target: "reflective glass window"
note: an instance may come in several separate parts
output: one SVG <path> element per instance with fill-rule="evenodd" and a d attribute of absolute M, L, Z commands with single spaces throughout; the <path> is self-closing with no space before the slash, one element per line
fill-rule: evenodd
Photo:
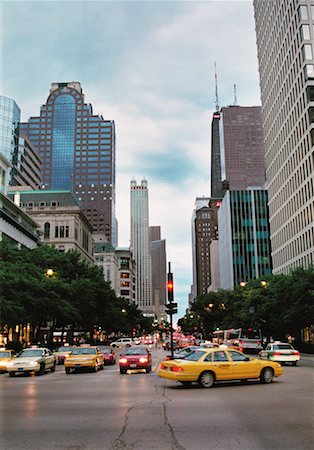
<path fill-rule="evenodd" d="M 75 111 L 76 107 L 74 98 L 68 94 L 62 94 L 55 100 L 53 138 L 52 153 L 52 176 L 51 189 L 71 189 L 72 185 L 72 178 L 74 161 L 75 125 Z"/>

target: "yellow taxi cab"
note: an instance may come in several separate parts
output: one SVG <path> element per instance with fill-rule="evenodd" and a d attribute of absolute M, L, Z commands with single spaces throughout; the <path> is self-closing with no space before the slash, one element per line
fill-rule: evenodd
<path fill-rule="evenodd" d="M 76 371 L 83 369 L 89 369 L 95 372 L 100 369 L 104 369 L 104 357 L 101 351 L 95 346 L 81 346 L 73 349 L 71 353 L 64 361 L 64 365 L 66 374 L 70 374 L 71 370 Z"/>
<path fill-rule="evenodd" d="M 7 370 L 7 365 L 9 361 L 13 358 L 13 352 L 12 350 L 0 349 L 0 372 L 6 372 Z"/>
<path fill-rule="evenodd" d="M 197 382 L 201 387 L 208 388 L 212 387 L 216 381 L 238 380 L 259 379 L 264 383 L 271 383 L 274 377 L 277 377 L 283 374 L 282 366 L 278 363 L 270 361 L 264 361 L 257 359 L 252 359 L 237 350 L 220 348 L 211 348 L 207 349 L 202 349 L 192 352 L 183 359 L 163 361 L 158 371 L 158 376 L 162 378 L 178 381 L 184 385 L 189 385 L 193 382 Z"/>

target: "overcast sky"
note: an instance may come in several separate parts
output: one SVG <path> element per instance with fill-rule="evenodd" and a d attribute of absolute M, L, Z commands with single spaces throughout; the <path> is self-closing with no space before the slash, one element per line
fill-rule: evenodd
<path fill-rule="evenodd" d="M 196 197 L 210 196 L 210 126 L 215 104 L 214 61 L 217 65 L 220 107 L 234 104 L 234 83 L 237 87 L 237 101 L 242 106 L 260 105 L 260 97 L 252 0 L 162 1 L 64 1 L 3 1 L 2 28 L 2 94 L 15 100 L 20 107 L 23 121 L 32 115 L 39 115 L 40 107 L 47 100 L 51 82 L 80 81 L 85 95 L 85 101 L 92 104 L 94 113 L 115 121 L 117 138 L 116 153 L 117 184 L 116 189 L 117 216 L 119 224 L 119 246 L 128 246 L 130 237 L 130 180 L 134 177 L 139 183 L 144 176 L 148 181 L 150 225 L 160 225 L 163 239 L 167 240 L 167 260 L 171 262 L 175 283 L 175 297 L 179 304 L 179 318 L 184 314 L 192 281 L 191 219 Z"/>

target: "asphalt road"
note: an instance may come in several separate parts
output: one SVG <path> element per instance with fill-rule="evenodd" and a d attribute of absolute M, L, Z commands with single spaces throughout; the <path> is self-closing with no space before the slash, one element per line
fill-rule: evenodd
<path fill-rule="evenodd" d="M 247 384 L 233 383 L 221 383 L 210 389 L 202 389 L 195 385 L 187 388 L 173 382 L 159 379 L 156 374 L 157 365 L 164 355 L 164 351 L 153 349 L 154 369 L 151 373 L 132 373 L 120 376 L 118 365 L 105 367 L 105 370 L 94 373 L 65 374 L 63 366 L 58 366 L 57 371 L 40 376 L 18 376 L 11 378 L 6 374 L 0 375 L 1 450 L 99 450 L 306 450 L 314 448 L 313 420 L 314 416 L 314 388 L 313 367 L 302 364 L 298 367 L 284 366 L 284 375 L 267 386 L 254 381 Z"/>

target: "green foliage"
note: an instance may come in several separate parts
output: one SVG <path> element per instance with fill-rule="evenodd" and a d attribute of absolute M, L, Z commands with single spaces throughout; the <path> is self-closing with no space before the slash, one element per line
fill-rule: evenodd
<path fill-rule="evenodd" d="M 34 329 L 49 324 L 52 328 L 63 327 L 70 325 L 74 328 L 90 331 L 97 325 L 108 332 L 115 331 L 130 332 L 132 328 L 138 326 L 144 318 L 135 305 L 129 303 L 124 299 L 118 299 L 110 284 L 104 280 L 102 269 L 94 265 L 90 265 L 80 259 L 79 253 L 74 251 L 60 252 L 55 248 L 44 245 L 32 250 L 24 248 L 20 249 L 8 242 L 0 242 L 0 249 L 1 256 L 0 267 L 1 290 L 0 297 L 1 327 L 5 324 L 11 325 L 31 323 Z M 52 276 L 47 275 L 48 268 L 53 270 Z M 122 310 L 128 311 L 123 315 Z"/>
<path fill-rule="evenodd" d="M 301 268 L 294 269 L 287 275 L 275 275 L 262 279 L 254 280 L 244 287 L 238 286 L 231 290 L 222 290 L 202 295 L 195 299 L 191 311 L 197 314 L 197 327 L 203 330 L 203 334 L 209 335 L 217 328 L 221 329 L 253 326 L 261 328 L 264 335 L 281 338 L 288 334 L 298 335 L 299 330 L 314 323 L 314 266 L 307 269 Z M 191 320 L 188 315 L 178 321 L 184 331 L 191 329 Z"/>

